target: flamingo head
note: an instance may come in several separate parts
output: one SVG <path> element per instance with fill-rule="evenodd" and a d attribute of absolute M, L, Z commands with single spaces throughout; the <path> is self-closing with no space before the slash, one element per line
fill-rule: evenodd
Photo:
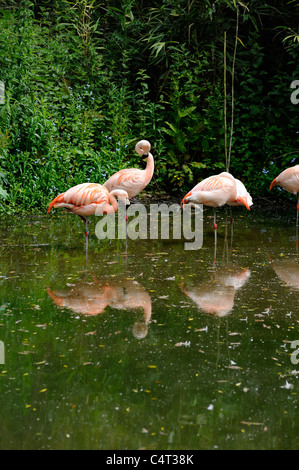
<path fill-rule="evenodd" d="M 130 205 L 129 197 L 127 192 L 125 190 L 117 189 L 116 190 L 112 190 L 110 193 L 110 196 L 114 197 L 113 196 L 118 198 L 118 201 L 120 201 L 127 206 Z"/>
<path fill-rule="evenodd" d="M 187 193 L 183 198 L 180 204 L 181 205 L 183 206 L 183 210 L 184 209 L 186 204 L 190 201 L 190 197 L 192 196 L 192 192 L 191 191 Z"/>
<path fill-rule="evenodd" d="M 140 155 L 147 157 L 150 152 L 151 148 L 151 144 L 146 140 L 142 140 L 138 142 L 135 147 L 135 151 Z"/>

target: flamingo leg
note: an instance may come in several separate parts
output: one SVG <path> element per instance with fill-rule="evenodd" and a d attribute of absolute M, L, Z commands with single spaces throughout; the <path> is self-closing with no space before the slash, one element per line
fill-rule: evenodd
<path fill-rule="evenodd" d="M 230 213 L 230 223 L 233 224 L 234 218 L 233 220 L 232 209 L 233 208 L 229 207 Z"/>
<path fill-rule="evenodd" d="M 125 222 L 125 226 L 126 234 L 125 232 L 126 239 L 125 237 L 126 243 L 126 249 L 125 247 L 126 259 L 127 257 L 127 235 L 128 223 L 128 219 L 127 210 L 130 205 L 131 204 L 127 204 L 126 207 Z"/>
<path fill-rule="evenodd" d="M 213 222 L 214 230 L 215 241 L 214 244 L 214 257 L 213 264 L 217 263 L 216 262 L 216 258 L 217 244 L 217 232 L 216 215 L 216 208 L 214 208 L 214 224 Z"/>
<path fill-rule="evenodd" d="M 232 209 L 230 206 L 230 215 L 231 231 L 231 242 L 232 244 L 233 234 L 233 224 L 234 220 L 232 214 Z"/>
<path fill-rule="evenodd" d="M 215 232 L 217 231 L 216 216 L 216 208 L 214 208 L 214 221 L 213 225 Z"/>
<path fill-rule="evenodd" d="M 217 250 L 217 232 L 215 229 L 215 235 L 214 250 L 214 257 L 213 262 L 214 266 L 216 264 Z"/>
<path fill-rule="evenodd" d="M 298 196 L 297 207 L 296 222 L 296 227 L 298 227 L 298 220 L 299 206 L 299 198 Z"/>
<path fill-rule="evenodd" d="M 88 225 L 89 221 L 87 217 L 85 219 L 85 232 L 86 248 L 86 258 L 87 260 L 88 244 L 88 233 L 89 235 L 88 229 Z"/>
<path fill-rule="evenodd" d="M 89 233 L 88 229 L 88 225 L 90 222 L 88 219 L 88 217 L 84 217 L 84 216 L 78 214 L 78 215 L 85 224 L 85 232 L 86 248 L 86 255 L 87 257 L 88 247 L 88 237 Z"/>

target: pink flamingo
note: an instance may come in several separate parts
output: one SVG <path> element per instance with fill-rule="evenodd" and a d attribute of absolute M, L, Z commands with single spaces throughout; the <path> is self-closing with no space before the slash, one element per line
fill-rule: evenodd
<path fill-rule="evenodd" d="M 98 215 L 115 213 L 118 209 L 118 202 L 115 197 L 117 197 L 125 203 L 128 203 L 128 195 L 126 191 L 120 189 L 109 192 L 107 188 L 97 183 L 83 183 L 70 188 L 65 192 L 60 194 L 50 202 L 47 213 L 49 213 L 52 207 L 56 208 L 65 207 L 73 213 L 78 215 L 85 223 L 86 244 L 88 240 L 88 216 L 96 214 Z"/>
<path fill-rule="evenodd" d="M 270 190 L 276 185 L 282 186 L 285 190 L 296 195 L 299 191 L 299 165 L 295 165 L 295 166 L 288 168 L 280 173 L 272 182 L 270 186 Z M 299 198 L 298 196 L 297 206 L 296 227 L 298 227 L 298 222 L 299 202 Z"/>
<path fill-rule="evenodd" d="M 112 175 L 104 184 L 110 193 L 112 190 L 119 189 L 124 190 L 127 192 L 129 199 L 133 198 L 139 194 L 150 182 L 152 178 L 154 170 L 154 159 L 152 154 L 150 153 L 151 147 L 150 143 L 146 140 L 141 140 L 136 144 L 135 149 L 138 154 L 147 158 L 147 162 L 145 170 L 142 170 L 134 168 L 130 168 L 121 170 Z"/>
<path fill-rule="evenodd" d="M 243 204 L 249 211 L 251 209 L 246 197 L 237 189 L 241 186 L 236 184 L 236 180 L 229 172 L 222 172 L 221 174 L 208 177 L 199 183 L 188 193 L 184 197 L 181 202 L 183 209 L 186 203 L 196 203 L 214 207 L 214 225 L 213 223 L 215 233 L 217 229 L 216 218 L 216 208 L 226 204 L 235 205 Z"/>

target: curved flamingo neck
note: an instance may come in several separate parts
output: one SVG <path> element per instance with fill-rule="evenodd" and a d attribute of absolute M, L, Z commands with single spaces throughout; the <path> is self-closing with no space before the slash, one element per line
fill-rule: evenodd
<path fill-rule="evenodd" d="M 149 183 L 152 178 L 154 170 L 154 160 L 153 156 L 149 151 L 147 158 L 147 163 L 145 171 L 146 179 Z"/>
<path fill-rule="evenodd" d="M 112 191 L 109 195 L 109 198 L 111 206 L 109 208 L 107 212 L 108 213 L 112 213 L 117 211 L 118 209 L 118 202 L 115 197 Z"/>

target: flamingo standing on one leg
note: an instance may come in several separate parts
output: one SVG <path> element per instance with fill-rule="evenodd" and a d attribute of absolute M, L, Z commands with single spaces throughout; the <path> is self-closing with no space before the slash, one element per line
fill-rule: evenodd
<path fill-rule="evenodd" d="M 136 144 L 135 149 L 138 154 L 147 158 L 147 162 L 145 170 L 141 170 L 136 168 L 130 168 L 121 170 L 112 175 L 104 184 L 104 185 L 108 190 L 110 192 L 115 189 L 121 189 L 126 191 L 130 199 L 134 197 L 142 191 L 150 182 L 152 178 L 154 170 L 154 159 L 152 154 L 150 153 L 151 147 L 150 143 L 146 140 L 141 140 Z"/>
<path fill-rule="evenodd" d="M 281 172 L 272 182 L 270 186 L 270 190 L 276 185 L 280 185 L 286 190 L 296 195 L 299 191 L 299 164 L 289 168 Z M 298 222 L 299 202 L 299 198 L 298 196 L 297 207 L 296 226 L 298 229 Z"/>
<path fill-rule="evenodd" d="M 216 217 L 216 208 L 229 203 L 234 204 L 240 204 L 245 205 L 248 210 L 250 209 L 249 205 L 244 197 L 238 193 L 236 180 L 232 175 L 226 172 L 222 172 L 221 174 L 208 177 L 196 185 L 190 192 L 186 194 L 181 202 L 183 206 L 187 203 L 197 203 L 209 206 L 214 207 L 214 229 L 217 230 Z"/>
<path fill-rule="evenodd" d="M 108 191 L 119 189 L 126 191 L 130 199 L 136 196 L 149 184 L 152 178 L 154 170 L 154 160 L 153 156 L 150 152 L 151 148 L 151 144 L 146 140 L 140 140 L 135 147 L 135 151 L 140 155 L 146 157 L 147 162 L 145 170 L 141 170 L 136 168 L 130 168 L 121 170 L 112 175 L 104 184 Z M 126 214 L 126 223 L 128 219 Z M 127 235 L 126 237 L 126 244 L 127 242 Z M 127 229 L 127 223 L 126 225 L 126 231 Z"/>
<path fill-rule="evenodd" d="M 186 203 L 197 203 L 209 206 L 214 207 L 214 224 L 213 222 L 215 237 L 215 254 L 216 252 L 217 235 L 216 212 L 216 208 L 229 203 L 227 202 L 233 202 L 237 201 L 238 204 L 242 204 L 246 206 L 248 210 L 250 209 L 246 200 L 242 196 L 238 196 L 236 180 L 229 172 L 223 172 L 218 175 L 213 175 L 205 179 L 199 183 L 188 193 L 184 197 L 181 202 L 183 209 Z"/>
<path fill-rule="evenodd" d="M 52 207 L 56 208 L 65 207 L 73 213 L 78 215 L 85 223 L 86 247 L 88 243 L 88 216 L 96 214 L 108 214 L 115 213 L 118 209 L 118 202 L 116 196 L 126 204 L 128 203 L 128 195 L 126 191 L 122 190 L 114 190 L 109 192 L 107 188 L 97 183 L 83 183 L 70 188 L 65 192 L 60 194 L 50 202 L 47 213 L 49 213 Z"/>

